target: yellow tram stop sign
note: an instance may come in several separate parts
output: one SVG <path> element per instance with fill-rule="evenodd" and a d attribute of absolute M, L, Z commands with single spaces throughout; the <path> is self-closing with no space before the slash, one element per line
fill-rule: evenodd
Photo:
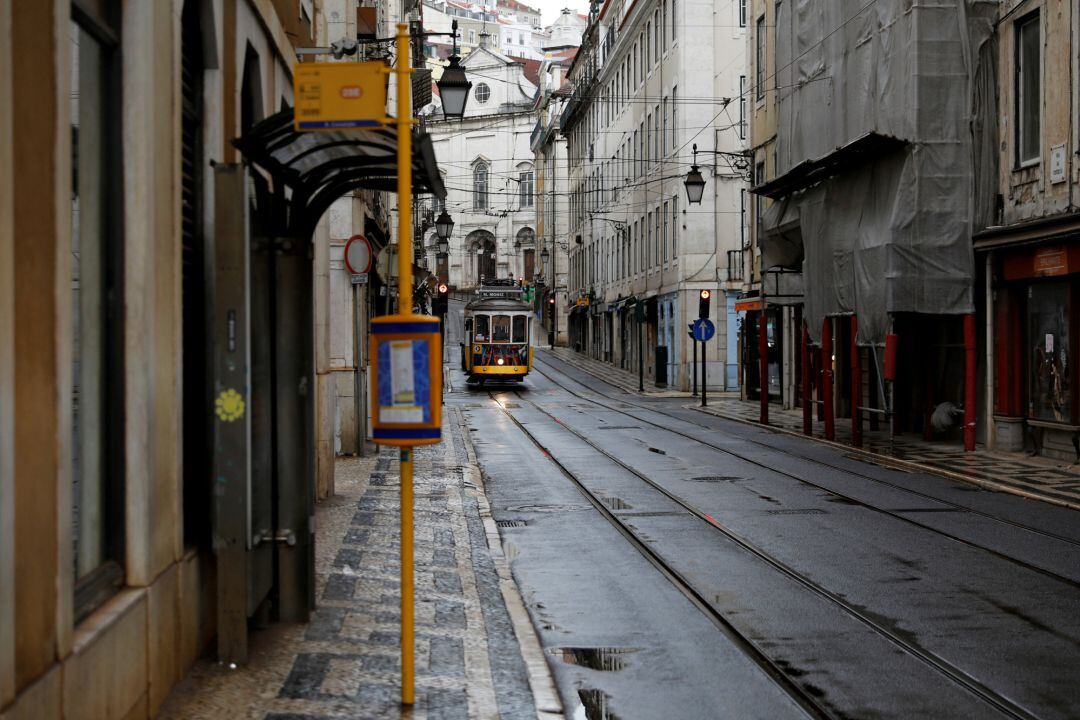
<path fill-rule="evenodd" d="M 372 439 L 378 444 L 405 447 L 433 444 L 441 442 L 442 359 L 440 321 L 436 317 L 416 315 L 392 315 L 372 318 L 370 334 L 372 365 Z"/>
<path fill-rule="evenodd" d="M 322 131 L 346 129 L 374 129 L 384 127 L 386 123 L 387 80 L 386 65 L 381 60 L 355 63 L 301 63 L 294 68 L 294 95 L 296 106 L 294 117 L 295 131 Z"/>

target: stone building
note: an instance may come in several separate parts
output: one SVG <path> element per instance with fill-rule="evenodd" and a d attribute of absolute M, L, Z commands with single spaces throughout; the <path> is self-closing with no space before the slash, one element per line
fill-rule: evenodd
<path fill-rule="evenodd" d="M 8 192 L 0 193 L 0 717 L 13 718 L 152 718 L 175 683 L 203 652 L 237 664 L 247 659 L 249 622 L 306 621 L 314 604 L 313 502 L 332 491 L 334 381 L 331 342 L 331 240 L 385 223 L 387 203 L 371 191 L 345 201 L 353 212 L 331 225 L 324 215 L 331 198 L 303 205 L 303 182 L 267 153 L 267 137 L 286 155 L 297 139 L 292 129 L 293 73 L 299 50 L 356 33 L 356 0 L 177 0 L 173 2 L 0 2 L 0 183 Z M 385 132 L 382 159 L 392 163 L 394 142 Z M 385 3 L 377 15 L 389 24 L 396 9 Z M 429 173 L 416 181 L 429 192 L 437 190 Z M 356 151 L 345 139 L 336 148 L 347 155 Z"/>
<path fill-rule="evenodd" d="M 989 336 L 983 356 L 986 402 L 982 416 L 988 444 L 1000 450 L 1027 450 L 1060 459 L 1073 460 L 1080 452 L 1077 447 L 1080 424 L 1076 359 L 1080 350 L 1076 319 L 1080 266 L 1080 179 L 1076 161 L 1080 148 L 1080 88 L 1077 84 L 1080 15 L 1075 4 L 1064 0 L 1012 0 L 1000 4 L 993 49 L 997 59 L 995 108 L 992 84 L 985 92 L 992 109 L 986 129 L 992 140 L 978 150 L 996 160 L 997 172 L 983 178 L 991 205 L 982 209 L 989 227 L 974 236 L 975 260 L 979 270 L 980 326 Z"/>
<path fill-rule="evenodd" d="M 766 386 L 770 397 L 788 407 L 818 403 L 829 439 L 837 416 L 851 420 L 854 443 L 860 444 L 863 423 L 887 420 L 892 430 L 975 444 L 976 302 L 971 237 L 989 221 L 997 159 L 987 149 L 993 145 L 995 74 L 993 30 L 998 6 L 979 0 L 956 0 L 930 5 L 884 0 L 868 5 L 848 1 L 813 5 L 759 0 L 748 5 L 753 186 L 754 290 L 746 309 L 767 321 L 742 325 L 747 391 Z M 930 419 L 938 408 L 953 421 L 934 425 Z"/>
<path fill-rule="evenodd" d="M 428 256 L 428 266 L 454 288 L 474 288 L 482 278 L 531 278 L 537 265 L 534 159 L 528 142 L 536 118 L 531 109 L 536 89 L 535 78 L 526 77 L 526 64 L 482 44 L 461 62 L 473 85 L 463 121 L 443 119 L 439 113 L 429 116 L 426 121 L 447 191 L 446 204 L 428 201 L 427 209 L 433 216 L 446 209 L 455 221 L 448 259 L 436 257 L 436 234 L 432 227 L 424 241 Z"/>
<path fill-rule="evenodd" d="M 567 279 L 570 222 L 567 210 L 569 193 L 566 139 L 560 132 L 560 119 L 569 95 L 566 74 L 577 52 L 576 48 L 548 52 L 539 72 L 539 89 L 535 106 L 538 117 L 530 138 L 530 146 L 536 161 L 536 228 L 540 246 L 537 273 L 534 278 L 537 285 L 542 321 L 550 345 L 564 345 L 568 326 Z"/>
<path fill-rule="evenodd" d="M 715 388 L 734 387 L 736 356 L 728 341 L 728 326 L 734 322 L 735 289 L 727 293 L 728 263 L 740 261 L 728 253 L 742 248 L 739 220 L 740 191 L 745 187 L 738 124 L 734 123 L 745 43 L 742 29 L 725 22 L 718 33 L 715 19 L 732 11 L 732 2 L 696 4 L 662 0 L 645 4 L 610 0 L 597 7 L 569 73 L 573 91 L 561 116 L 562 131 L 568 139 L 570 199 L 569 275 L 570 342 L 575 348 L 626 369 L 642 370 L 649 381 L 690 390 L 693 349 L 686 326 L 698 317 L 698 294 L 706 289 L 716 295 L 709 313 L 718 327 L 715 339 L 704 346 L 708 384 Z M 707 188 L 700 204 L 689 205 L 682 183 L 695 160 L 707 175 Z"/>

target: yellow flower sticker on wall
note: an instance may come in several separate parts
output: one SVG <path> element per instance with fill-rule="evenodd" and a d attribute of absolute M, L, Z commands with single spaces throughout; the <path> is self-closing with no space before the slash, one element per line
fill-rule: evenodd
<path fill-rule="evenodd" d="M 215 403 L 217 416 L 222 420 L 226 422 L 232 422 L 242 417 L 245 411 L 245 403 L 243 397 L 234 389 L 230 388 L 222 391 L 216 399 Z"/>

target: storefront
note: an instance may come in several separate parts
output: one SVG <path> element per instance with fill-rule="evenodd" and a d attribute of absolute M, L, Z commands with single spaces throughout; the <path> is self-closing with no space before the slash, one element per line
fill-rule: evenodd
<path fill-rule="evenodd" d="M 1072 310 L 1080 292 L 1080 234 L 1020 245 L 990 246 L 991 237 L 983 241 L 989 260 L 985 265 L 992 274 L 993 354 L 987 357 L 993 365 L 993 401 L 994 439 L 997 449 L 1014 451 L 1024 449 L 1052 457 L 1071 460 L 1080 453 L 1080 422 L 1077 369 L 1073 361 L 1080 343 Z"/>
<path fill-rule="evenodd" d="M 658 306 L 659 344 L 667 348 L 666 353 L 667 368 L 666 379 L 668 386 L 675 388 L 680 387 L 681 375 L 678 371 L 679 355 L 678 349 L 683 336 L 679 334 L 680 328 L 683 324 L 679 316 L 678 293 L 669 293 L 658 297 Z"/>
<path fill-rule="evenodd" d="M 743 315 L 741 334 L 742 365 L 743 373 L 741 384 L 744 392 L 744 399 L 759 399 L 762 388 L 760 354 L 760 317 L 762 304 L 760 298 L 742 298 L 735 303 L 735 311 Z M 770 305 L 765 308 L 766 326 L 766 365 L 767 371 L 766 386 L 770 402 L 782 402 L 783 358 L 783 307 Z"/>

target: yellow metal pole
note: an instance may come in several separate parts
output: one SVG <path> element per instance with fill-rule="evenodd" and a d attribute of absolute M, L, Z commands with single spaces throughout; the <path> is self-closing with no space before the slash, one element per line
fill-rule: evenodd
<path fill-rule="evenodd" d="M 413 534 L 413 448 L 403 447 L 400 452 L 401 538 L 401 630 L 402 652 L 402 681 L 401 696 L 403 705 L 413 705 L 415 696 L 414 683 L 415 670 L 414 623 Z"/>
<path fill-rule="evenodd" d="M 398 315 L 413 316 L 411 215 L 412 211 L 411 112 L 411 49 L 407 24 L 398 24 L 396 37 L 397 109 L 398 221 Z M 415 670 L 413 544 L 413 448 L 403 447 L 400 454 L 401 538 L 401 656 L 402 677 L 401 698 L 404 705 L 413 705 L 415 697 L 414 679 Z"/>
<path fill-rule="evenodd" d="M 412 208 L 411 117 L 411 49 L 406 24 L 398 24 L 396 40 L 397 94 L 397 132 L 398 196 L 398 274 L 399 278 L 398 311 L 400 315 L 412 315 L 412 236 L 411 219 Z"/>

